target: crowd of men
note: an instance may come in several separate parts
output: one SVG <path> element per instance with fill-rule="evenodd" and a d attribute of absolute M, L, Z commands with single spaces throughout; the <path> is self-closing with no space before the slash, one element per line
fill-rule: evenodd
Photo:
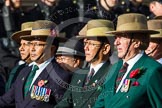
<path fill-rule="evenodd" d="M 0 21 L 1 25 L 0 30 L 1 39 L 0 40 L 0 108 L 140 108 L 162 108 L 162 86 L 158 86 L 162 83 L 162 29 L 162 14 L 160 9 L 162 8 L 162 0 L 149 0 L 147 2 L 143 0 L 82 0 L 77 1 L 73 0 L 42 0 L 32 7 L 23 7 L 22 2 L 13 0 L 5 0 L 1 5 Z"/>

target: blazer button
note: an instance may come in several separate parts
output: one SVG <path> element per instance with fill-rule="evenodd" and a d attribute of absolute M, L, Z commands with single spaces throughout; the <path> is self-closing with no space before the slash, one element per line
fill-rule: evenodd
<path fill-rule="evenodd" d="M 131 98 L 129 97 L 131 96 L 126 96 L 127 99 Z"/>

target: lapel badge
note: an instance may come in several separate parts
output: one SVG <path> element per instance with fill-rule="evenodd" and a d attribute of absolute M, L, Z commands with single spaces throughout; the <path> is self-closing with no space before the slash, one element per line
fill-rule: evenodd
<path fill-rule="evenodd" d="M 92 86 L 95 87 L 96 85 L 96 83 L 92 83 Z"/>
<path fill-rule="evenodd" d="M 77 83 L 78 84 L 82 83 L 81 82 L 80 78 Z"/>
<path fill-rule="evenodd" d="M 23 82 L 25 78 L 23 76 L 22 80 Z"/>
<path fill-rule="evenodd" d="M 97 84 L 98 80 L 95 80 L 93 84 L 92 82 L 92 85 L 94 88 Z"/>
<path fill-rule="evenodd" d="M 45 85 L 48 81 L 49 80 L 41 80 L 38 82 L 38 86 L 41 87 Z"/>
<path fill-rule="evenodd" d="M 127 92 L 129 89 L 130 83 L 130 79 L 125 79 L 122 85 L 122 87 L 120 91 L 123 92 Z"/>

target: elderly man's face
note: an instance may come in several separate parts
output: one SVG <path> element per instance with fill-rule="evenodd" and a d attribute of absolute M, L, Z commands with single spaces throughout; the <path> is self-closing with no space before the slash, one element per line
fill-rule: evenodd
<path fill-rule="evenodd" d="M 116 47 L 118 53 L 118 57 L 123 59 L 128 60 L 133 57 L 137 54 L 136 50 L 136 48 L 137 50 L 136 45 L 137 47 L 136 42 L 130 42 L 131 40 L 128 35 L 129 34 L 118 34 L 120 35 L 116 35 L 114 44 Z"/>

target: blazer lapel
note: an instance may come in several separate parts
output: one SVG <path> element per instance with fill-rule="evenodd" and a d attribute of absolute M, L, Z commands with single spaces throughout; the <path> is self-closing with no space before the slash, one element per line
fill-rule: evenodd
<path fill-rule="evenodd" d="M 32 69 L 32 66 L 26 68 L 25 67 L 24 72 L 20 72 L 24 74 L 21 79 L 22 82 L 19 86 L 20 89 L 21 87 L 21 93 L 19 93 L 23 96 L 21 96 L 23 100 L 24 98 L 24 86 L 26 82 L 27 78 L 29 74 Z M 28 70 L 30 71 L 25 71 Z"/>
<path fill-rule="evenodd" d="M 92 78 L 87 86 L 94 86 L 94 88 L 94 90 L 92 90 L 89 92 L 84 92 L 83 98 L 84 96 L 88 99 L 89 98 L 96 92 L 97 88 L 95 88 L 95 87 L 97 84 L 96 83 L 100 82 L 104 83 L 106 75 L 107 75 L 108 71 L 111 66 L 110 67 L 110 62 L 107 62 L 104 64 L 103 65 L 94 76 L 93 78 L 92 76 Z"/>
<path fill-rule="evenodd" d="M 147 56 L 145 53 L 134 65 L 130 71 L 126 78 L 129 78 L 131 72 L 136 69 L 138 68 L 142 68 L 140 67 L 144 66 L 144 63 L 146 59 L 145 59 Z"/>
<path fill-rule="evenodd" d="M 110 67 L 110 63 L 108 62 L 107 62 L 104 64 L 103 65 L 98 71 L 92 78 L 89 83 L 88 86 L 94 84 L 92 83 L 97 83 L 100 79 L 101 81 L 103 77 L 105 80 L 105 77 L 107 74 Z"/>
<path fill-rule="evenodd" d="M 105 88 L 106 89 L 110 90 L 110 93 L 107 94 L 110 99 L 115 93 L 115 89 L 116 91 L 115 87 L 116 79 L 118 75 L 118 73 L 121 67 L 122 67 L 123 61 L 121 60 L 120 59 L 117 63 L 112 66 L 106 78 L 105 85 L 104 84 Z"/>
<path fill-rule="evenodd" d="M 76 75 L 78 76 L 75 83 L 77 83 L 73 85 L 77 85 L 77 87 L 84 88 L 85 84 L 85 79 L 86 81 L 87 74 L 84 74 L 80 75 Z M 89 69 L 89 68 L 84 69 L 86 70 L 82 70 L 82 73 L 88 73 Z M 77 94 L 82 96 L 83 93 L 81 92 L 82 93 L 77 93 Z"/>

